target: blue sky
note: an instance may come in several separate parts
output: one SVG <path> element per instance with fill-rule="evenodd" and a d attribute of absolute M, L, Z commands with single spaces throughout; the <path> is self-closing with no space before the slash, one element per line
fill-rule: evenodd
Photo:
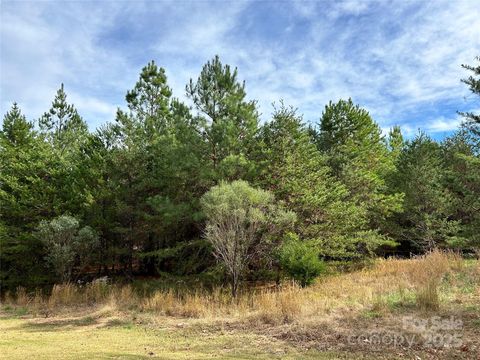
<path fill-rule="evenodd" d="M 421 129 L 436 137 L 443 137 L 457 127 L 461 120 L 455 110 L 480 110 L 480 103 L 459 80 L 469 74 L 459 66 L 463 63 L 472 64 L 475 56 L 480 55 L 480 4 L 478 0 L 396 1 L 264 1 L 252 2 L 203 1 L 189 2 L 149 1 L 0 1 L 0 87 L 1 93 L 0 110 L 3 115 L 16 100 L 29 118 L 34 120 L 47 110 L 61 82 L 65 84 L 69 100 L 75 104 L 92 129 L 113 118 L 117 107 L 125 107 L 124 96 L 127 90 L 132 88 L 142 67 L 152 59 L 165 68 L 175 96 L 185 100 L 185 85 L 191 77 L 196 78 L 205 62 L 218 53 L 224 62 L 238 67 L 240 79 L 246 80 L 247 97 L 258 100 L 263 120 L 268 120 L 272 111 L 271 103 L 281 99 L 299 109 L 306 121 L 317 123 L 327 102 L 349 97 L 370 111 L 373 117 L 384 129 L 399 123 L 407 136 Z"/>

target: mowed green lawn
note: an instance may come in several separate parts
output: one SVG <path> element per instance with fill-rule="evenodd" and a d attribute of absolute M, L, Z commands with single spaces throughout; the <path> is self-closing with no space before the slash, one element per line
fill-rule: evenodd
<path fill-rule="evenodd" d="M 94 319 L 86 318 L 82 320 L 64 321 L 39 321 L 30 319 L 4 317 L 0 319 L 0 359 L 7 359 L 163 359 L 300 359 L 337 359 L 358 358 L 358 356 L 344 354 L 322 353 L 311 350 L 301 352 L 282 342 L 269 337 L 243 332 L 216 331 L 212 333 L 204 330 L 180 328 L 151 328 L 130 323 L 114 322 L 98 326 Z"/>

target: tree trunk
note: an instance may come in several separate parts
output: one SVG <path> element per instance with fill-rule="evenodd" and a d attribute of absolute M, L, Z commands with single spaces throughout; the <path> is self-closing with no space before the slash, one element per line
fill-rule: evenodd
<path fill-rule="evenodd" d="M 238 289 L 238 284 L 236 280 L 232 278 L 231 284 L 231 288 L 232 296 L 235 300 L 236 299 L 238 294 L 237 295 Z"/>
<path fill-rule="evenodd" d="M 231 280 L 231 286 L 232 296 L 235 300 L 237 298 L 238 294 L 238 284 L 239 282 L 238 275 L 235 271 L 232 275 Z"/>

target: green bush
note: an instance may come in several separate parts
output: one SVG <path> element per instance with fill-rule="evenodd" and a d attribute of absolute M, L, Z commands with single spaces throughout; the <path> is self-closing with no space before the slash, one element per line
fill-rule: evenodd
<path fill-rule="evenodd" d="M 62 283 L 69 282 L 75 266 L 81 268 L 89 262 L 91 255 L 99 245 L 98 235 L 93 229 L 88 226 L 80 228 L 78 220 L 74 217 L 66 215 L 62 215 L 50 221 L 42 220 L 37 228 L 37 238 L 44 244 L 47 251 L 46 260 L 54 269 Z"/>
<path fill-rule="evenodd" d="M 300 283 L 301 286 L 304 287 L 311 284 L 315 278 L 325 271 L 326 267 L 324 263 L 319 259 L 317 251 L 306 243 L 300 240 L 296 234 L 292 234 L 290 233 L 279 251 L 279 259 L 282 269 L 291 277 Z"/>

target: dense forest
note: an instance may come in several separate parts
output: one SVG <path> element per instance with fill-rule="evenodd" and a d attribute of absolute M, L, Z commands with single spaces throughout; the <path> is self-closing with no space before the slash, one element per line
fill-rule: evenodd
<path fill-rule="evenodd" d="M 439 142 L 421 132 L 407 141 L 399 127 L 393 127 L 386 135 L 366 110 L 349 99 L 328 103 L 315 123 L 306 123 L 299 112 L 281 101 L 275 105 L 271 120 L 261 122 L 256 101 L 248 98 L 245 85 L 239 78 L 237 70 L 223 64 L 217 56 L 205 64 L 197 79 L 191 79 L 184 89 L 193 106 L 188 106 L 173 96 L 164 69 L 151 62 L 142 69 L 137 82 L 126 94 L 126 108 L 118 110 L 114 120 L 92 132 L 69 99 L 62 84 L 46 113 L 35 121 L 27 119 L 16 104 L 4 116 L 0 137 L 0 282 L 2 291 L 22 286 L 32 288 L 104 275 L 132 279 L 136 276 L 197 276 L 219 282 L 230 280 L 234 297 L 241 279 L 277 281 L 288 275 L 306 286 L 330 262 L 360 262 L 375 256 L 407 256 L 424 253 L 435 248 L 450 248 L 469 254 L 480 249 L 480 114 L 460 113 L 466 119 L 457 131 Z M 480 94 L 480 64 L 462 66 L 472 75 L 463 80 L 477 101 Z"/>

